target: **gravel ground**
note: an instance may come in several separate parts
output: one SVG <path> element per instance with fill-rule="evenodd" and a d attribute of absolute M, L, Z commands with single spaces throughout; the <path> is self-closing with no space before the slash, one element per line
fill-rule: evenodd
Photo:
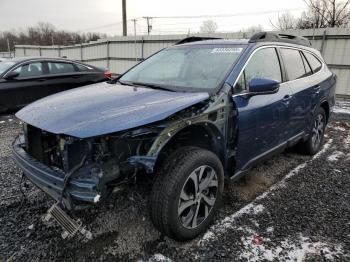
<path fill-rule="evenodd" d="M 161 261 L 217 260 L 262 261 L 285 260 L 304 261 L 350 261 L 350 103 L 340 103 L 327 132 L 325 145 L 320 153 L 313 157 L 299 154 L 297 149 L 291 149 L 273 158 L 252 170 L 246 178 L 236 182 L 227 183 L 222 206 L 215 219 L 214 224 L 207 233 L 190 242 L 178 243 L 160 235 L 152 226 L 147 211 L 147 203 L 150 187 L 147 178 L 140 178 L 136 184 L 130 185 L 125 190 L 115 193 L 108 202 L 98 207 L 80 212 L 79 216 L 87 227 L 93 234 L 93 239 L 88 241 L 78 236 L 69 240 L 63 240 L 60 235 L 63 230 L 53 222 L 42 222 L 41 218 L 54 202 L 28 182 L 22 183 L 21 189 L 28 198 L 23 198 L 20 188 L 21 174 L 11 158 L 10 144 L 21 129 L 20 123 L 15 120 L 13 115 L 0 115 L 0 261 L 56 260 L 75 261 L 124 261 L 128 260 Z"/>

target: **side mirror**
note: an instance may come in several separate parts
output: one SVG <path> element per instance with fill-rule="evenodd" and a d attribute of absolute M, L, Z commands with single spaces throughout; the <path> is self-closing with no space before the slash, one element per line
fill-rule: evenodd
<path fill-rule="evenodd" d="M 19 72 L 12 71 L 8 73 L 4 78 L 7 80 L 11 80 L 19 76 Z"/>
<path fill-rule="evenodd" d="M 271 79 L 259 78 L 253 78 L 249 83 L 249 94 L 253 95 L 266 94 L 272 94 L 278 92 L 280 83 L 277 81 Z"/>

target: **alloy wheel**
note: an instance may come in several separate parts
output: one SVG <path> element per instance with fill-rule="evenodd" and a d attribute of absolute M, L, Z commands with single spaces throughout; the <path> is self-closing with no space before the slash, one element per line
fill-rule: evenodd
<path fill-rule="evenodd" d="M 186 181 L 181 191 L 178 206 L 178 216 L 183 226 L 187 228 L 192 229 L 197 227 L 207 218 L 211 211 L 215 203 L 217 198 L 218 186 L 218 179 L 217 175 L 215 171 L 211 166 L 204 165 L 195 169 L 190 175 Z"/>
<path fill-rule="evenodd" d="M 322 140 L 325 126 L 324 116 L 322 114 L 318 114 L 314 122 L 313 128 L 312 131 L 312 145 L 315 149 L 319 147 Z"/>

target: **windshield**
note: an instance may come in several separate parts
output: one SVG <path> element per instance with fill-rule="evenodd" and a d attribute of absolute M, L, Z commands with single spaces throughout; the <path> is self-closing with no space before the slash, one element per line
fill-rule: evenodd
<path fill-rule="evenodd" d="M 0 75 L 6 71 L 8 69 L 16 63 L 12 61 L 2 61 L 4 62 L 0 62 Z"/>
<path fill-rule="evenodd" d="M 228 71 L 235 62 L 245 46 L 242 45 L 195 45 L 191 46 L 179 46 L 164 50 L 158 53 L 136 66 L 119 79 L 123 83 L 136 84 L 156 87 L 160 87 L 176 91 L 208 91 L 217 87 L 222 82 Z"/>

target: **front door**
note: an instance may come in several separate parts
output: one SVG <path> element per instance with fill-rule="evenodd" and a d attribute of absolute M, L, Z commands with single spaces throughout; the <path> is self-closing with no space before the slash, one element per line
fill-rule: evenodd
<path fill-rule="evenodd" d="M 257 159 L 261 156 L 278 147 L 287 140 L 286 135 L 288 131 L 286 127 L 289 120 L 290 101 L 292 96 L 292 92 L 287 84 L 281 83 L 278 93 L 272 94 L 249 96 L 245 95 L 249 91 L 249 82 L 256 77 L 276 80 L 282 83 L 282 73 L 279 58 L 275 48 L 270 47 L 258 50 L 252 56 L 237 82 L 234 91 L 233 100 L 238 112 L 238 139 L 236 159 L 236 172 L 247 168 Z"/>
<path fill-rule="evenodd" d="M 9 108 L 16 107 L 20 107 L 30 103 L 42 97 L 42 91 L 46 86 L 47 82 L 45 76 L 46 74 L 44 66 L 44 63 L 38 62 L 33 62 L 17 67 L 14 71 L 20 73 L 16 78 L 7 80 L 8 79 L 1 79 L 0 84 L 2 90 L 2 94 L 5 102 Z"/>

